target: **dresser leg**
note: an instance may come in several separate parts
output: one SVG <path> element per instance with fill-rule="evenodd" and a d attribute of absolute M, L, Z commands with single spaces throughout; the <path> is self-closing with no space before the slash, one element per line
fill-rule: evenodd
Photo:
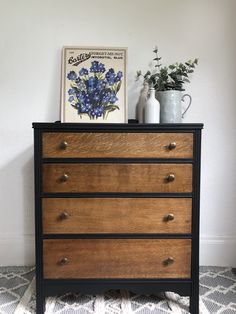
<path fill-rule="evenodd" d="M 45 298 L 41 293 L 41 295 L 37 293 L 36 298 L 36 314 L 44 314 L 45 310 Z"/>
<path fill-rule="evenodd" d="M 192 291 L 192 293 L 190 297 L 190 313 L 193 314 L 199 314 L 199 294 L 198 289 L 199 291 L 198 287 L 197 290 L 195 287 L 195 291 Z"/>

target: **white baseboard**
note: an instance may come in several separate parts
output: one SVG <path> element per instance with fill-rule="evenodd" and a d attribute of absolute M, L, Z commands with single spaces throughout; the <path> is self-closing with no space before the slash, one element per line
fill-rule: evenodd
<path fill-rule="evenodd" d="M 200 243 L 200 265 L 213 266 L 229 266 L 236 267 L 236 237 L 222 236 L 201 236 Z M 5 235 L 0 235 L 0 266 L 9 266 L 34 265 L 35 261 L 34 250 L 34 235 L 23 235 L 19 236 L 13 235 L 7 235 L 3 234 Z"/>
<path fill-rule="evenodd" d="M 0 233 L 0 266 L 16 266 L 33 265 L 35 264 L 34 247 L 34 235 L 10 235 L 12 234 L 6 235 L 7 234 L 1 235 Z"/>
<path fill-rule="evenodd" d="M 236 267 L 236 236 L 206 236 L 202 235 L 200 239 L 200 265 L 210 266 L 223 266 Z"/>

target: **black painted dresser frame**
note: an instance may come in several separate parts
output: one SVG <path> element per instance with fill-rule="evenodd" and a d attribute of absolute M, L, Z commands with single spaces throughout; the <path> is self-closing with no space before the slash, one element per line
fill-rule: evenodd
<path fill-rule="evenodd" d="M 200 179 L 201 139 L 201 134 L 202 124 L 112 124 L 89 124 L 59 123 L 33 123 L 34 133 L 35 189 L 35 215 L 36 237 L 36 313 L 40 314 L 44 313 L 45 305 L 45 297 L 70 292 L 79 292 L 87 294 L 92 294 L 101 293 L 110 289 L 127 289 L 140 294 L 147 294 L 156 293 L 162 291 L 172 291 L 184 296 L 190 296 L 190 313 L 195 314 L 199 313 L 199 221 Z M 193 159 L 181 158 L 162 159 L 152 158 L 102 158 L 96 159 L 96 162 L 116 162 L 175 163 L 191 163 L 193 166 L 193 186 L 192 193 L 144 193 L 146 194 L 127 193 L 43 193 L 42 186 L 42 163 L 67 162 L 78 162 L 89 163 L 95 160 L 87 158 L 42 158 L 42 132 L 144 132 L 149 133 L 158 132 L 173 133 L 171 132 L 189 133 L 193 133 Z M 191 279 L 186 279 L 81 279 L 43 279 L 43 239 L 59 239 L 61 238 L 138 238 L 171 238 L 192 239 L 191 264 Z M 43 235 L 42 226 L 42 220 L 41 199 L 52 197 L 119 197 L 171 197 L 192 198 L 192 234 L 119 234 L 93 235 L 89 234 L 69 235 Z"/>

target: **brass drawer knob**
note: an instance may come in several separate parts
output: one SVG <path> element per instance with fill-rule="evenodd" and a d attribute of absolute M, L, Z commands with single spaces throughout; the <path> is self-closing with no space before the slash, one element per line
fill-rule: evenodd
<path fill-rule="evenodd" d="M 175 218 L 174 214 L 170 214 L 172 213 L 169 214 L 165 216 L 165 221 L 173 221 Z"/>
<path fill-rule="evenodd" d="M 69 259 L 66 257 L 64 257 L 59 260 L 59 264 L 62 266 L 68 264 L 69 263 Z"/>
<path fill-rule="evenodd" d="M 173 182 L 175 179 L 175 175 L 172 173 L 170 174 L 166 177 L 167 182 L 168 181 L 169 182 Z"/>
<path fill-rule="evenodd" d="M 174 262 L 174 258 L 173 257 L 169 257 L 165 260 L 163 261 L 165 262 L 163 262 L 165 266 L 168 266 L 173 264 Z"/>
<path fill-rule="evenodd" d="M 66 149 L 68 146 L 68 142 L 66 141 L 62 141 L 60 145 L 60 147 L 62 150 L 66 150 Z"/>
<path fill-rule="evenodd" d="M 59 219 L 60 220 L 65 220 L 69 218 L 69 214 L 66 212 L 62 212 L 61 214 L 60 212 Z"/>
<path fill-rule="evenodd" d="M 176 142 L 172 142 L 168 145 L 168 149 L 171 150 L 175 149 L 177 145 L 176 146 Z"/>
<path fill-rule="evenodd" d="M 61 182 L 65 182 L 68 181 L 69 177 L 69 175 L 65 173 L 61 176 L 61 179 L 60 177 Z"/>

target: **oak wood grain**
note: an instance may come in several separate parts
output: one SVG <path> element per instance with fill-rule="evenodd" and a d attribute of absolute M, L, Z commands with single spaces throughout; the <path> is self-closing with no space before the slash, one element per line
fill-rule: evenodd
<path fill-rule="evenodd" d="M 96 163 L 92 164 L 88 163 L 74 164 L 63 164 L 43 164 L 43 191 L 46 192 L 102 192 L 136 192 L 140 193 L 151 192 L 192 192 L 192 164 L 110 164 Z M 166 178 L 171 172 L 175 175 L 175 180 L 172 182 L 168 182 Z M 68 178 L 67 182 L 62 181 L 63 174 L 67 174 Z"/>
<path fill-rule="evenodd" d="M 102 233 L 191 233 L 191 216 L 192 200 L 185 198 L 93 198 L 44 198 L 42 201 L 43 225 L 43 230 L 44 234 L 65 234 Z M 174 220 L 167 220 L 167 214 L 174 214 Z"/>
<path fill-rule="evenodd" d="M 44 240 L 43 249 L 44 277 L 48 279 L 69 278 L 190 278 L 191 258 L 191 240 L 189 239 L 128 239 L 65 239 L 63 240 L 55 239 L 53 240 Z M 166 259 L 170 257 L 174 259 L 174 263 L 169 265 L 165 264 Z M 60 262 L 64 258 L 68 258 L 68 263 L 62 265 Z"/>
<path fill-rule="evenodd" d="M 49 133 L 45 132 L 42 137 L 43 155 L 44 158 L 70 157 L 91 158 L 110 158 L 108 157 L 121 158 L 137 157 L 144 158 L 193 158 L 193 133 L 70 133 Z M 176 148 L 172 150 L 168 150 L 168 145 L 173 142 L 176 142 Z M 65 150 L 62 148 L 61 143 L 65 140 L 68 145 Z"/>

